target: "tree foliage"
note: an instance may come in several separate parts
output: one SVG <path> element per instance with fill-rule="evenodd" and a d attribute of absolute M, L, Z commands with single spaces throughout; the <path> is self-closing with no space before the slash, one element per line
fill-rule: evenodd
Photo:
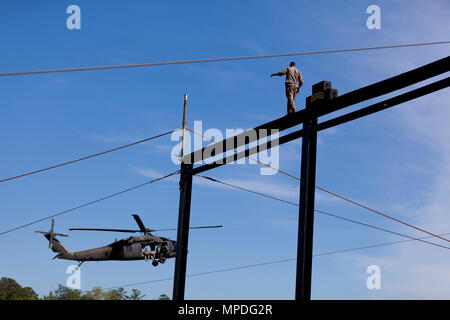
<path fill-rule="evenodd" d="M 136 289 L 132 289 L 131 295 L 127 295 L 127 291 L 122 288 L 108 290 L 104 290 L 99 287 L 94 287 L 92 290 L 84 292 L 76 289 L 72 289 L 62 285 L 58 285 L 58 287 L 55 292 L 51 291 L 48 296 L 43 297 L 44 300 L 141 300 L 145 296 L 140 291 Z"/>
<path fill-rule="evenodd" d="M 5 277 L 0 278 L 0 300 L 79 300 L 141 300 L 146 296 L 137 289 L 132 289 L 130 294 L 123 288 L 105 290 L 100 287 L 95 287 L 91 290 L 87 291 L 83 291 L 67 287 L 60 284 L 56 290 L 50 291 L 48 295 L 45 295 L 40 299 L 37 293 L 30 287 L 22 287 L 13 279 Z M 165 294 L 161 294 L 157 300 L 170 300 L 170 298 Z"/>
<path fill-rule="evenodd" d="M 10 278 L 2 277 L 0 280 L 0 300 L 37 300 L 38 296 L 35 292 L 31 287 L 23 287 L 18 284 L 15 280 Z"/>

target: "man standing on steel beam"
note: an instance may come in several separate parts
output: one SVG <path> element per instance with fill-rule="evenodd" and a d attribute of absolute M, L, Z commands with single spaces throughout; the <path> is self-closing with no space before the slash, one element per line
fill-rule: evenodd
<path fill-rule="evenodd" d="M 295 113 L 296 111 L 295 101 L 296 95 L 299 91 L 304 82 L 300 71 L 296 67 L 295 62 L 290 62 L 290 66 L 284 69 L 278 73 L 270 74 L 271 77 L 275 76 L 279 76 L 286 75 L 285 86 L 286 90 L 287 104 L 287 114 Z M 299 84 L 297 87 L 297 80 Z"/>

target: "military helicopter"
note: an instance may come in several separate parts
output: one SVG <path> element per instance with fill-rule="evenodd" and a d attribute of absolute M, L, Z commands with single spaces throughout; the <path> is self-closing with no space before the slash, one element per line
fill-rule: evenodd
<path fill-rule="evenodd" d="M 146 228 L 138 215 L 132 214 L 140 230 L 114 229 L 86 228 L 71 228 L 68 230 L 98 231 L 117 232 L 136 233 L 141 232 L 142 236 L 132 236 L 119 240 L 117 240 L 110 244 L 105 246 L 76 252 L 69 252 L 55 236 L 62 236 L 67 237 L 68 235 L 54 232 L 54 219 L 52 219 L 50 232 L 38 231 L 34 232 L 43 234 L 49 242 L 49 248 L 54 252 L 58 253 L 53 259 L 61 259 L 79 261 L 78 267 L 85 261 L 101 261 L 114 260 L 118 261 L 139 260 L 152 261 L 152 265 L 156 267 L 159 263 L 163 264 L 169 258 L 174 258 L 176 255 L 176 241 L 166 238 L 153 235 L 150 232 L 176 230 L 178 229 L 163 229 L 155 230 Z M 189 229 L 219 228 L 223 225 L 211 226 L 192 227 Z"/>

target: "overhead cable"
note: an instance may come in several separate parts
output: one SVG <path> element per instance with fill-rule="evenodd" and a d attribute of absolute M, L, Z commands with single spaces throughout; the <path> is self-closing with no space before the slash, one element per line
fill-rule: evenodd
<path fill-rule="evenodd" d="M 441 236 L 406 222 L 399 219 L 391 216 L 378 210 L 373 209 L 356 201 L 355 201 L 324 188 L 316 185 L 315 188 L 346 201 L 351 203 L 382 216 L 422 232 L 445 241 L 450 242 L 449 240 Z M 292 178 L 297 180 L 297 181 L 301 182 L 300 178 L 284 171 L 280 169 L 264 163 L 254 158 L 249 157 L 250 159 L 255 160 L 262 165 L 277 171 Z M 205 138 L 208 138 L 201 134 L 194 131 L 188 128 L 189 131 L 199 135 Z M 236 149 L 233 150 L 237 153 Z M 201 175 L 196 175 L 199 176 Z"/>
<path fill-rule="evenodd" d="M 315 212 L 335 218 L 350 222 L 389 233 L 397 235 L 432 245 L 447 249 L 450 249 L 449 247 L 424 240 L 420 238 L 413 237 L 400 233 L 386 229 L 378 227 L 365 223 L 347 218 L 343 217 L 320 210 L 314 210 Z M 285 200 L 269 195 L 246 188 L 239 186 L 210 177 L 197 174 L 195 176 L 218 183 L 234 188 L 238 189 L 255 194 L 275 200 L 296 206 L 298 207 L 300 204 Z"/>
<path fill-rule="evenodd" d="M 386 49 L 413 47 L 448 44 L 450 43 L 450 41 L 437 41 L 435 42 L 428 42 L 404 44 L 379 46 L 339 49 L 315 51 L 309 51 L 285 53 L 261 55 L 221 58 L 200 59 L 192 60 L 167 61 L 165 62 L 155 62 L 136 64 L 115 65 L 71 68 L 65 68 L 29 71 L 13 72 L 8 72 L 0 73 L 0 76 L 13 76 L 39 74 L 84 71 L 114 69 L 129 68 L 144 67 L 151 67 L 169 65 L 190 64 L 194 63 L 217 62 L 258 59 L 295 56 L 311 55 L 349 52 L 362 51 Z"/>
<path fill-rule="evenodd" d="M 46 171 L 71 164 L 102 155 L 129 147 L 145 142 L 165 136 L 180 129 L 176 129 L 151 137 L 137 141 L 121 146 L 101 152 L 90 155 L 80 158 L 66 162 L 58 164 L 48 167 L 33 171 L 32 171 L 11 177 L 0 180 L 0 183 L 20 178 L 38 173 Z"/>
<path fill-rule="evenodd" d="M 65 214 L 102 201 L 119 195 L 145 186 L 177 174 L 179 173 L 179 170 L 171 173 L 149 181 L 136 186 L 131 187 L 126 189 L 106 196 L 80 205 L 60 212 L 28 223 L 8 230 L 0 232 L 0 236 L 19 229 L 35 224 L 39 222 L 43 221 Z"/>

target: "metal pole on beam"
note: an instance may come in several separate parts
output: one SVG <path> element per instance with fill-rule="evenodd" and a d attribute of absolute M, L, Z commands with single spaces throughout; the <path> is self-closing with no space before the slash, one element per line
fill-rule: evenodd
<path fill-rule="evenodd" d="M 310 300 L 311 296 L 312 263 L 313 245 L 314 210 L 315 192 L 316 157 L 317 145 L 317 117 L 304 122 L 303 129 L 301 167 L 300 200 L 298 230 L 297 262 L 295 299 L 303 301 Z M 310 105 L 307 101 L 306 110 L 310 109 Z"/>
<path fill-rule="evenodd" d="M 188 96 L 186 93 L 184 96 L 184 107 L 183 111 L 182 130 L 182 144 L 181 157 L 184 157 L 185 153 L 185 142 L 186 126 L 187 108 L 187 100 Z"/>
<path fill-rule="evenodd" d="M 188 246 L 189 227 L 190 219 L 191 196 L 192 190 L 192 176 L 191 171 L 194 165 L 190 164 L 181 163 L 180 182 L 180 190 L 179 211 L 177 235 L 174 280 L 173 295 L 172 299 L 179 301 L 184 300 L 185 287 Z"/>

